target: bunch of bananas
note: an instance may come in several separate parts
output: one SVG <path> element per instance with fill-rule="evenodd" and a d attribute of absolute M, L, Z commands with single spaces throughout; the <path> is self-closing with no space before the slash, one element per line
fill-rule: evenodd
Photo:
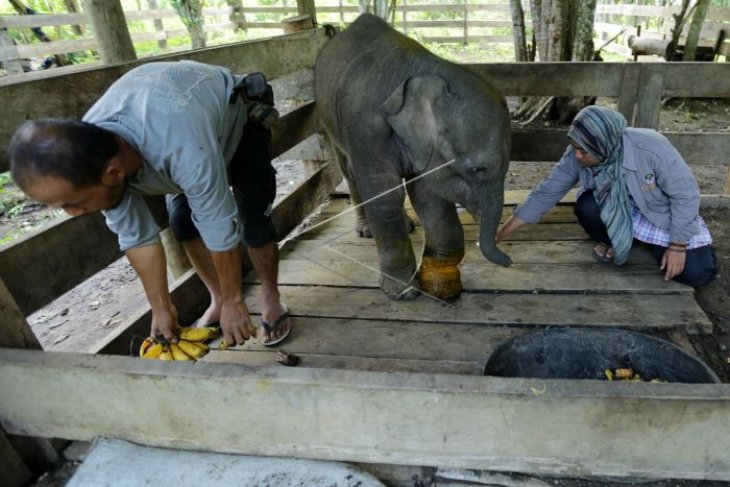
<path fill-rule="evenodd" d="M 217 337 L 220 333 L 220 329 L 215 327 L 186 327 L 182 329 L 177 343 L 174 343 L 149 337 L 144 340 L 140 348 L 139 353 L 140 357 L 148 359 L 156 359 L 166 361 L 196 361 L 204 356 L 209 351 L 209 347 L 204 342 Z"/>

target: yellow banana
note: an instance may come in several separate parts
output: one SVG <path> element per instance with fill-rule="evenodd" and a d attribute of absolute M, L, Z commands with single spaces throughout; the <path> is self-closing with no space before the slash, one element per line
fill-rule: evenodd
<path fill-rule="evenodd" d="M 159 356 L 158 358 L 161 360 L 166 361 L 170 361 L 174 360 L 169 346 L 165 345 L 163 345 L 163 350 Z"/>
<path fill-rule="evenodd" d="M 139 352 L 139 356 L 142 357 L 144 356 L 151 346 L 153 346 L 156 342 L 153 338 L 149 337 L 145 338 L 140 347 Z"/>
<path fill-rule="evenodd" d="M 179 338 L 192 342 L 200 342 L 212 339 L 218 336 L 220 332 L 220 329 L 216 327 L 182 327 Z"/>
<path fill-rule="evenodd" d="M 163 353 L 164 347 L 162 343 L 155 343 L 147 348 L 142 357 L 146 359 L 156 359 L 160 358 L 161 354 Z"/>
<path fill-rule="evenodd" d="M 205 344 L 201 342 L 193 342 L 181 339 L 178 343 L 179 348 L 183 350 L 183 352 L 194 359 L 198 359 L 204 356 L 208 351 L 209 347 Z"/>
<path fill-rule="evenodd" d="M 175 361 L 189 361 L 194 359 L 188 355 L 180 348 L 178 344 L 170 343 L 170 348 L 172 356 Z"/>

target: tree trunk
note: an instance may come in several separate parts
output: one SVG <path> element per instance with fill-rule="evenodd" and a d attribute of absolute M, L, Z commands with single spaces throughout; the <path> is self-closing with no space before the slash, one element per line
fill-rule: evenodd
<path fill-rule="evenodd" d="M 206 34 L 204 28 L 204 18 L 202 12 L 202 0 L 171 0 L 171 4 L 180 17 L 190 36 L 191 40 L 191 47 L 194 49 L 204 48 L 206 45 Z"/>
<path fill-rule="evenodd" d="M 510 0 L 510 8 L 512 20 L 515 55 L 515 62 L 524 62 L 528 61 L 524 19 L 524 14 L 520 0 Z"/>
<path fill-rule="evenodd" d="M 131 39 L 120 0 L 84 0 L 84 7 L 88 14 L 102 60 L 106 64 L 113 64 L 137 59 L 136 53 Z"/>
<path fill-rule="evenodd" d="M 575 24 L 572 52 L 572 61 L 592 61 L 594 58 L 594 45 L 593 41 L 594 21 L 596 6 L 596 0 L 583 0 L 578 3 L 575 18 Z"/>
<path fill-rule="evenodd" d="M 530 6 L 532 14 L 533 35 L 540 61 L 545 62 L 568 61 L 585 61 L 594 59 L 593 32 L 596 0 L 579 1 L 575 0 L 530 0 Z M 556 120 L 562 123 L 569 123 L 578 111 L 587 105 L 594 102 L 595 98 L 586 97 L 572 98 L 533 98 L 525 99 L 512 116 L 526 125 L 538 119 Z M 511 7 L 517 2 L 511 0 Z M 513 8 L 513 24 L 515 23 Z"/>
<path fill-rule="evenodd" d="M 674 26 L 671 30 L 671 40 L 673 46 L 678 46 L 687 17 L 689 16 L 694 8 L 689 9 L 690 0 L 683 0 L 679 14 L 672 14 L 674 21 Z M 673 61 L 677 52 L 672 52 L 671 57 L 666 60 L 668 61 Z"/>
<path fill-rule="evenodd" d="M 710 0 L 697 0 L 696 9 L 692 18 L 689 30 L 686 39 L 683 57 L 682 61 L 694 61 L 696 56 L 696 50 L 698 43 L 703 23 L 704 23 L 710 4 Z"/>
<path fill-rule="evenodd" d="M 539 56 L 541 60 L 543 54 L 541 53 L 542 45 L 542 28 L 540 20 L 541 4 L 541 0 L 530 0 L 530 6 L 532 22 L 533 39 L 534 43 L 533 49 L 538 54 L 533 58 L 533 62 Z"/>

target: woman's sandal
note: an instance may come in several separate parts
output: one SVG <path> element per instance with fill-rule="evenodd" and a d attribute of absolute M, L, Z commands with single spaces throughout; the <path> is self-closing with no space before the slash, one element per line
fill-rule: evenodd
<path fill-rule="evenodd" d="M 602 243 L 598 243 L 593 249 L 592 254 L 594 259 L 601 263 L 611 263 L 614 258 L 613 252 L 613 248 L 606 244 Z"/>

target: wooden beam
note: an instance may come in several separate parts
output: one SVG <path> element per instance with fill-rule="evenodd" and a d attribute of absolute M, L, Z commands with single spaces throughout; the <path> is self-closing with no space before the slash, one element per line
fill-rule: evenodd
<path fill-rule="evenodd" d="M 260 71 L 272 79 L 299 70 L 313 67 L 316 53 L 328 40 L 323 28 L 277 37 L 154 57 L 114 66 L 92 68 L 60 75 L 54 70 L 26 74 L 22 77 L 12 77 L 0 78 L 0 104 L 3 108 L 3 115 L 0 119 L 0 172 L 8 170 L 5 148 L 15 130 L 26 120 L 49 117 L 80 119 L 83 115 L 111 84 L 128 71 L 141 64 L 152 61 L 174 61 L 186 59 L 224 66 L 237 73 Z"/>
<path fill-rule="evenodd" d="M 724 132 L 706 133 L 662 132 L 678 150 L 688 164 L 695 165 L 730 165 L 730 137 Z M 563 129 L 513 129 L 512 134 L 512 142 L 511 161 L 548 161 L 557 162 L 568 147 L 567 130 Z M 651 124 L 651 120 L 655 120 L 657 114 L 650 107 L 651 114 L 643 113 L 637 110 L 637 127 L 640 123 Z M 640 107 L 644 104 L 640 101 Z"/>
<path fill-rule="evenodd" d="M 730 384 L 663 384 L 596 381 L 487 378 L 469 376 L 371 372 L 279 367 L 251 368 L 234 365 L 148 361 L 125 357 L 98 357 L 67 353 L 55 354 L 17 350 L 0 350 L 0 418 L 9 431 L 88 441 L 99 435 L 119 437 L 146 445 L 208 451 L 348 461 L 498 470 L 569 476 L 591 475 L 689 479 L 730 480 L 730 438 L 726 427 L 730 422 Z M 206 415 L 195 408 L 179 407 L 193 398 L 205 398 Z M 251 410 L 268 412 L 252 419 Z M 144 403 L 146 414 L 139 414 Z"/>
<path fill-rule="evenodd" d="M 521 63 L 467 64 L 463 66 L 476 72 L 494 83 L 505 96 L 598 96 L 619 97 L 626 63 L 583 62 Z M 664 95 L 669 96 L 712 97 L 730 97 L 730 87 L 727 82 L 726 66 L 721 63 L 697 63 L 670 62 L 666 63 L 641 63 L 642 73 L 655 73 L 659 77 L 664 79 Z M 535 79 L 539 79 L 541 83 L 535 83 Z M 565 79 L 570 79 L 571 83 L 566 83 Z"/>
<path fill-rule="evenodd" d="M 121 256 L 116 236 L 108 230 L 100 213 L 73 218 L 64 216 L 9 244 L 0 251 L 0 273 L 18 304 L 25 317 L 75 286 Z"/>
<path fill-rule="evenodd" d="M 286 198 L 276 205 L 273 216 L 279 239 L 283 239 L 313 211 L 328 198 L 330 193 L 342 180 L 342 174 L 337 164 L 333 161 L 329 161 L 302 183 L 295 188 Z"/>

